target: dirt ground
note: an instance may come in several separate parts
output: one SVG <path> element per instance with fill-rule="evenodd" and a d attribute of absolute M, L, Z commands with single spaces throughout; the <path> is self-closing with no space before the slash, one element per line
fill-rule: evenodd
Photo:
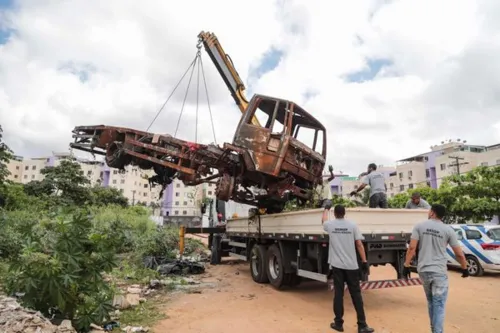
<path fill-rule="evenodd" d="M 295 289 L 287 291 L 276 291 L 271 286 L 254 283 L 250 275 L 248 263 L 231 261 L 224 264 L 208 267 L 202 281 L 210 286 L 203 289 L 201 293 L 178 294 L 169 301 L 165 308 L 168 318 L 158 323 L 154 328 L 154 332 L 189 333 L 227 333 L 280 332 L 295 333 L 334 332 L 328 327 L 332 319 L 332 293 L 327 290 L 324 284 L 313 282 L 305 282 Z M 462 279 L 458 272 L 450 271 L 450 290 L 447 308 L 445 331 L 449 333 L 500 333 L 500 274 L 487 274 L 483 277 Z M 364 291 L 363 293 L 368 323 L 379 333 L 424 333 L 430 332 L 426 302 L 422 287 L 409 287 Z M 345 294 L 345 333 L 356 332 L 356 317 L 348 293 Z M 393 277 L 392 267 L 381 267 L 372 269 L 371 279 L 385 279 Z"/>

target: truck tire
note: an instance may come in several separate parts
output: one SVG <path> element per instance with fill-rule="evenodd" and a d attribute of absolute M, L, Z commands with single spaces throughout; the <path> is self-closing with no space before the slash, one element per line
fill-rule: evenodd
<path fill-rule="evenodd" d="M 267 251 L 266 266 L 267 274 L 270 284 L 277 289 L 280 289 L 286 285 L 286 282 L 283 261 L 280 249 L 275 243 L 269 247 Z"/>
<path fill-rule="evenodd" d="M 263 245 L 257 245 L 257 244 L 252 247 L 250 255 L 250 269 L 252 278 L 255 282 L 260 283 L 268 283 L 269 281 L 266 268 L 266 254 L 267 248 Z"/>
<path fill-rule="evenodd" d="M 468 271 L 471 276 L 481 276 L 484 274 L 484 270 L 480 263 L 476 257 L 471 255 L 467 255 L 469 256 L 466 256 L 467 266 Z"/>

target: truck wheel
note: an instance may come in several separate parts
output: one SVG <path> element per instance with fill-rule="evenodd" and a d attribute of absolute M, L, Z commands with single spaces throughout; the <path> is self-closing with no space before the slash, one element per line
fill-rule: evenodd
<path fill-rule="evenodd" d="M 250 267 L 252 278 L 255 282 L 260 283 L 268 283 L 269 281 L 266 268 L 266 247 L 263 245 L 253 245 L 251 252 L 250 263 Z"/>
<path fill-rule="evenodd" d="M 285 284 L 285 279 L 284 268 L 282 260 L 281 252 L 278 246 L 275 244 L 268 248 L 267 255 L 267 263 L 266 267 L 267 271 L 267 275 L 272 286 L 277 289 L 281 289 Z"/>
<path fill-rule="evenodd" d="M 472 256 L 467 256 L 466 258 L 467 264 L 467 268 L 471 276 L 482 276 L 484 272 L 484 270 L 476 257 Z"/>

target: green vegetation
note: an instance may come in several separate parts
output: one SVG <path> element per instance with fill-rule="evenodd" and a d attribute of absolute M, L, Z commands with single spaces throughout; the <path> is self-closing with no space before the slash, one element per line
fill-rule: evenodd
<path fill-rule="evenodd" d="M 109 320 L 113 310 L 112 300 L 116 290 L 115 281 L 122 279 L 132 283 L 149 283 L 150 279 L 159 277 L 157 272 L 144 267 L 142 260 L 145 256 L 173 257 L 179 245 L 178 230 L 159 227 L 150 219 L 151 211 L 159 207 L 129 206 L 126 198 L 116 189 L 90 185 L 79 164 L 70 158 L 60 161 L 59 165 L 41 170 L 45 178 L 41 181 L 33 181 L 24 185 L 7 182 L 8 170 L 6 164 L 12 157 L 12 152 L 1 140 L 0 127 L 0 284 L 5 293 L 20 293 L 22 305 L 61 319 L 70 319 L 76 329 L 83 332 L 87 331 L 91 323 L 101 324 Z M 139 324 L 162 318 L 156 301 L 148 301 L 137 308 L 124 311 L 120 321 L 124 324 Z M 202 246 L 200 242 L 186 239 L 186 253 Z"/>
<path fill-rule="evenodd" d="M 421 187 L 398 194 L 389 199 L 389 207 L 394 208 L 403 208 L 413 192 L 419 192 L 423 198 L 431 204 L 442 204 L 446 206 L 449 212 L 447 222 L 451 223 L 474 222 L 479 223 L 490 220 L 495 216 L 500 215 L 500 166 L 490 167 L 481 166 L 474 169 L 470 172 L 466 174 L 452 176 L 444 180 L 439 189 L 434 189 L 427 187 Z"/>

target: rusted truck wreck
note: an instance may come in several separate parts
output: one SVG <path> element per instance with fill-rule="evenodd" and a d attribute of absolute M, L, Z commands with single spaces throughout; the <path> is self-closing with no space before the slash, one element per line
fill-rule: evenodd
<path fill-rule="evenodd" d="M 181 140 L 168 135 L 155 134 L 132 129 L 100 125 L 96 126 L 78 126 L 73 131 L 74 142 L 70 144 L 71 148 L 105 156 L 106 164 L 113 168 L 123 169 L 128 164 L 136 165 L 142 169 L 153 169 L 157 175 L 150 178 L 150 182 L 160 184 L 164 188 L 176 178 L 180 179 L 187 185 L 196 185 L 204 182 L 217 181 L 216 198 L 226 201 L 231 200 L 267 209 L 267 213 L 277 213 L 282 211 L 287 200 L 295 198 L 304 203 L 311 198 L 313 190 L 321 183 L 326 153 L 326 132 L 323 125 L 299 106 L 290 101 L 259 95 L 254 95 L 241 118 L 232 143 L 224 143 L 222 147 L 214 144 L 205 145 Z M 301 131 L 310 131 L 312 143 L 310 147 L 296 139 Z M 268 119 L 263 126 L 255 124 L 254 117 L 257 111 Z"/>

